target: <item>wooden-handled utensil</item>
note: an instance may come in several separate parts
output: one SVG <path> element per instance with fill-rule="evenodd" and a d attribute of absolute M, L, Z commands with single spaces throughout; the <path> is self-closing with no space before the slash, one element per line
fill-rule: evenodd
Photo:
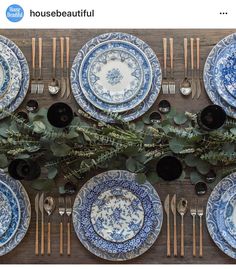
<path fill-rule="evenodd" d="M 39 255 L 39 193 L 37 193 L 37 195 L 35 197 L 35 205 L 36 221 L 36 229 L 35 234 L 36 232 L 35 237 L 35 255 Z"/>
<path fill-rule="evenodd" d="M 67 99 L 70 95 L 70 77 L 69 73 L 70 59 L 70 38 L 68 37 L 66 37 L 66 87 L 67 91 L 66 95 Z"/>
<path fill-rule="evenodd" d="M 166 198 L 164 202 L 164 208 L 166 213 L 167 219 L 167 257 L 171 256 L 170 249 L 170 209 L 169 211 L 170 204 L 170 200 L 169 193 L 166 197 Z"/>
<path fill-rule="evenodd" d="M 184 216 L 187 211 L 187 200 L 185 198 L 181 198 L 178 203 L 177 206 L 177 210 L 181 217 L 181 257 L 184 257 Z"/>
<path fill-rule="evenodd" d="M 60 37 L 60 77 L 61 75 L 60 80 L 61 96 L 62 97 L 63 97 L 66 91 L 66 81 L 64 75 L 64 37 Z"/>
<path fill-rule="evenodd" d="M 65 202 L 63 197 L 59 197 L 59 214 L 61 218 L 59 226 L 59 234 L 60 240 L 59 245 L 60 243 L 59 251 L 60 255 L 63 255 L 63 217 L 65 213 L 66 209 L 65 206 Z"/>
<path fill-rule="evenodd" d="M 174 194 L 173 198 L 172 196 L 171 205 L 171 209 L 173 216 L 173 234 L 174 236 L 173 235 L 174 247 L 174 255 L 176 258 L 177 254 L 177 229 L 176 214 L 176 194 Z"/>
<path fill-rule="evenodd" d="M 44 255 L 44 206 L 43 208 L 44 202 L 44 193 L 42 193 L 39 199 L 39 207 L 41 214 L 41 255 Z"/>

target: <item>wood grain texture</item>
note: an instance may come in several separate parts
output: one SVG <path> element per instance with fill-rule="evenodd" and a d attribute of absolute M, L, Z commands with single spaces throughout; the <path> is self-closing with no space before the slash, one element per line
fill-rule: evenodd
<path fill-rule="evenodd" d="M 6 36 L 12 40 L 20 47 L 27 59 L 31 68 L 31 37 L 43 37 L 42 67 L 43 71 L 43 79 L 45 83 L 45 91 L 43 95 L 34 95 L 29 92 L 25 100 L 19 109 L 24 111 L 27 100 L 34 98 L 39 102 L 40 107 L 44 106 L 48 107 L 54 102 L 60 100 L 68 103 L 76 110 L 78 107 L 72 95 L 68 99 L 57 96 L 50 96 L 47 90 L 47 85 L 51 78 L 52 60 L 52 37 L 57 37 L 58 42 L 57 47 L 57 55 L 60 55 L 59 37 L 66 37 L 70 37 L 70 66 L 78 51 L 89 39 L 105 32 L 118 31 L 126 32 L 135 35 L 148 43 L 156 53 L 162 65 L 163 61 L 163 56 L 162 37 L 174 37 L 174 62 L 175 76 L 178 86 L 183 78 L 184 65 L 183 56 L 183 43 L 184 37 L 191 38 L 200 38 L 200 69 L 202 70 L 205 60 L 211 49 L 219 40 L 235 31 L 235 29 L 225 30 L 188 30 L 184 29 L 180 30 L 173 29 L 169 30 L 139 29 L 140 30 L 127 29 L 123 30 L 117 29 L 106 29 L 100 30 L 96 29 L 70 30 L 48 30 L 0 30 L 0 34 Z M 66 252 L 61 257 L 59 253 L 59 227 L 60 219 L 57 207 L 51 218 L 51 255 L 35 256 L 35 228 L 34 197 L 36 193 L 25 182 L 24 184 L 30 196 L 32 207 L 32 218 L 28 232 L 22 242 L 12 251 L 6 255 L 0 258 L 0 264 L 8 263 L 13 264 L 24 263 L 38 264 L 49 263 L 55 264 L 76 263 L 90 264 L 103 263 L 111 263 L 95 256 L 85 249 L 77 238 L 72 227 L 71 234 L 71 256 L 67 256 Z M 177 225 L 178 257 L 174 257 L 173 252 L 173 224 L 172 215 L 170 220 L 171 230 L 171 243 L 172 257 L 166 257 L 166 219 L 165 217 L 160 235 L 155 243 L 146 253 L 135 259 L 124 263 L 148 264 L 163 263 L 161 264 L 200 263 L 218 263 L 222 264 L 235 263 L 235 261 L 227 256 L 219 250 L 209 236 L 205 222 L 205 218 L 203 218 L 203 257 L 201 258 L 192 256 L 192 217 L 188 211 L 185 216 L 185 256 L 180 258 L 180 216 L 177 214 Z M 156 110 L 158 102 L 162 99 L 168 99 L 171 104 L 179 111 L 198 111 L 211 102 L 204 91 L 203 91 L 199 99 L 191 99 L 191 96 L 185 98 L 177 91 L 175 95 L 160 95 L 151 110 Z M 196 197 L 193 186 L 187 178 L 184 182 L 162 182 L 155 185 L 162 202 L 169 192 L 171 198 L 173 194 L 177 193 L 177 201 L 182 195 L 186 198 L 190 206 Z M 210 191 L 206 195 L 199 198 L 199 203 L 205 207 Z M 199 234 L 196 232 L 197 255 L 199 252 Z M 59 76 L 60 59 L 57 56 L 57 75 Z M 168 70 L 170 66 L 169 53 L 166 61 Z M 59 178 L 56 183 L 59 185 L 64 181 Z M 57 187 L 55 187 L 55 193 L 49 193 L 57 197 Z M 64 233 L 65 240 L 62 241 L 66 244 L 66 233 Z M 36 46 L 38 49 L 38 39 L 36 39 Z M 38 59 L 36 59 L 36 68 L 38 65 Z M 66 232 L 66 220 L 64 226 Z M 79 184 L 83 185 L 85 180 Z M 195 231 L 200 231 L 197 227 Z"/>

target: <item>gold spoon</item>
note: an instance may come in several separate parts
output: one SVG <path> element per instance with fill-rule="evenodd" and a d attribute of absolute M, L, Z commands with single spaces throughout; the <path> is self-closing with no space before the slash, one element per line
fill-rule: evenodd
<path fill-rule="evenodd" d="M 187 200 L 185 198 L 181 198 L 178 203 L 177 206 L 177 210 L 178 212 L 181 216 L 181 257 L 184 257 L 184 216 L 187 211 Z"/>
<path fill-rule="evenodd" d="M 48 247 L 47 252 L 49 256 L 51 253 L 51 228 L 50 217 L 55 208 L 55 199 L 54 201 L 53 197 L 49 196 L 45 198 L 44 203 L 44 210 L 47 212 L 48 216 L 48 232 L 47 237 L 48 235 Z"/>

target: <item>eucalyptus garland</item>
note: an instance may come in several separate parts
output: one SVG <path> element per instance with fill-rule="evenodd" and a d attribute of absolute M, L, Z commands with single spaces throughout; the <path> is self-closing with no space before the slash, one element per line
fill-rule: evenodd
<path fill-rule="evenodd" d="M 214 170 L 218 180 L 227 174 L 236 171 L 236 152 L 235 148 L 236 136 L 236 121 L 229 118 L 221 129 L 207 133 L 198 126 L 195 114 L 187 112 L 179 113 L 173 110 L 159 123 L 151 123 L 148 114 L 135 123 L 125 123 L 117 113 L 111 115 L 118 124 L 109 124 L 97 121 L 81 110 L 68 127 L 62 130 L 51 126 L 47 119 L 47 108 L 42 108 L 36 113 L 29 113 L 29 122 L 25 121 L 14 114 L 10 114 L 6 120 L 0 122 L 0 167 L 6 169 L 12 160 L 18 158 L 37 160 L 47 173 L 47 178 L 34 181 L 31 185 L 38 189 L 49 189 L 61 170 L 66 182 L 71 180 L 84 178 L 86 174 L 97 169 L 126 169 L 137 174 L 137 181 L 144 182 L 147 178 L 152 184 L 160 180 L 156 172 L 156 165 L 159 159 L 166 155 L 173 155 L 179 158 L 186 169 L 179 179 L 179 181 L 189 177 L 192 183 L 203 180 L 210 171 Z M 211 187 L 215 185 L 218 181 L 216 180 Z"/>

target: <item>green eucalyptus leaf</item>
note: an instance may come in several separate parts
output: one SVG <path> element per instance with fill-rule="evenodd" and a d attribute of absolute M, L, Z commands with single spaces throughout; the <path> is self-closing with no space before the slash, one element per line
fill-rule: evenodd
<path fill-rule="evenodd" d="M 151 184 L 152 182 L 152 184 L 157 182 L 161 180 L 161 179 L 157 174 L 156 172 L 150 172 L 148 173 L 147 174 L 147 179 Z"/>
<path fill-rule="evenodd" d="M 198 182 L 202 180 L 202 175 L 200 174 L 196 171 L 192 171 L 190 174 L 190 179 L 192 184 L 196 184 Z"/>
<path fill-rule="evenodd" d="M 150 121 L 150 117 L 149 119 L 150 114 L 148 113 L 146 114 L 142 117 L 142 119 L 143 123 L 148 124 L 152 123 Z"/>
<path fill-rule="evenodd" d="M 58 169 L 55 167 L 50 167 L 48 170 L 48 179 L 54 179 L 58 173 Z"/>
<path fill-rule="evenodd" d="M 178 113 L 178 114 L 174 116 L 174 121 L 177 125 L 181 125 L 187 122 L 188 118 L 186 117 L 185 113 Z"/>
<path fill-rule="evenodd" d="M 139 173 L 137 174 L 136 175 L 136 179 L 138 183 L 142 184 L 146 182 L 147 178 L 145 174 L 143 173 Z"/>
<path fill-rule="evenodd" d="M 143 142 L 145 144 L 152 144 L 153 140 L 153 137 L 150 135 L 145 135 Z"/>
<path fill-rule="evenodd" d="M 144 127 L 144 123 L 142 121 L 138 121 L 135 125 L 135 129 L 140 132 L 143 131 Z"/>
<path fill-rule="evenodd" d="M 182 171 L 182 172 L 179 178 L 177 179 L 180 181 L 185 181 L 186 177 L 186 175 L 185 171 Z"/>
<path fill-rule="evenodd" d="M 29 154 L 21 154 L 16 157 L 19 159 L 27 159 L 31 157 Z"/>
<path fill-rule="evenodd" d="M 226 153 L 233 153 L 235 149 L 235 145 L 231 143 L 227 143 L 222 146 L 222 150 Z"/>
<path fill-rule="evenodd" d="M 146 153 L 145 151 L 141 151 L 143 152 L 139 152 L 134 158 L 136 158 L 134 159 L 140 162 L 141 163 L 145 164 L 146 160 L 147 160 Z"/>
<path fill-rule="evenodd" d="M 1 154 L 0 155 L 0 168 L 4 168 L 8 166 L 8 160 L 6 156 L 7 155 Z"/>
<path fill-rule="evenodd" d="M 200 159 L 199 159 L 197 163 L 197 166 L 196 167 L 199 173 L 203 174 L 201 175 L 206 175 L 210 170 L 211 169 L 211 165 L 207 162 Z"/>
<path fill-rule="evenodd" d="M 46 179 L 37 179 L 33 181 L 32 180 L 31 187 L 34 189 L 40 191 L 48 191 L 52 190 L 52 189 L 55 185 L 55 184 L 54 180 Z"/>
<path fill-rule="evenodd" d="M 176 137 L 175 137 L 171 139 L 170 138 L 169 145 L 169 146 L 172 152 L 176 153 L 180 153 L 184 148 L 184 147 L 188 145 L 188 144 L 184 139 Z"/>
<path fill-rule="evenodd" d="M 231 128 L 230 131 L 233 135 L 236 135 L 236 128 Z"/>
<path fill-rule="evenodd" d="M 200 159 L 193 154 L 187 154 L 184 159 L 185 162 L 188 167 L 196 167 L 197 163 L 197 161 Z"/>
<path fill-rule="evenodd" d="M 128 171 L 133 172 L 137 171 L 138 169 L 138 161 L 131 157 L 129 157 L 126 161 L 126 167 Z"/>
<path fill-rule="evenodd" d="M 54 156 L 59 157 L 63 157 L 67 156 L 70 151 L 71 151 L 71 147 L 67 146 L 69 145 L 63 144 L 52 143 L 50 146 L 50 148 Z"/>
<path fill-rule="evenodd" d="M 59 194 L 63 195 L 64 194 L 66 193 L 64 186 L 59 186 Z"/>
<path fill-rule="evenodd" d="M 33 124 L 33 131 L 38 134 L 42 134 L 46 129 L 46 128 L 45 124 L 41 121 L 34 121 Z"/>

